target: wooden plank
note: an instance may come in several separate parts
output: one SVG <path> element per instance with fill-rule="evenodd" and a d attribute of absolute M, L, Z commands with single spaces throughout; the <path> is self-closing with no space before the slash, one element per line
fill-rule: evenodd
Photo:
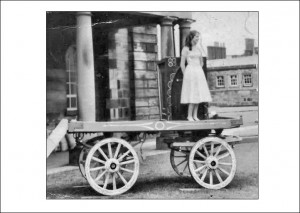
<path fill-rule="evenodd" d="M 135 42 L 139 42 L 154 43 L 155 43 L 156 45 L 157 41 L 156 35 L 153 35 L 141 33 L 133 33 L 133 41 Z"/>
<path fill-rule="evenodd" d="M 158 89 L 150 89 L 144 88 L 146 89 L 136 89 L 135 94 L 135 95 L 137 98 L 150 97 L 158 97 L 159 93 L 158 95 Z"/>
<path fill-rule="evenodd" d="M 149 26 L 141 26 L 131 27 L 133 28 L 129 30 L 133 32 L 136 33 L 143 33 L 156 35 L 157 34 L 157 30 L 156 26 L 151 26 L 147 25 Z"/>
<path fill-rule="evenodd" d="M 141 99 L 136 99 L 135 102 L 135 106 L 138 107 L 148 107 L 149 106 L 148 99 L 143 99 L 145 98 Z"/>
<path fill-rule="evenodd" d="M 151 71 L 145 71 L 135 70 L 134 75 L 135 79 L 145 79 L 149 80 L 151 79 L 155 80 L 157 76 L 157 72 Z"/>
<path fill-rule="evenodd" d="M 138 52 L 134 52 L 133 55 L 135 60 L 142 61 L 155 61 L 157 56 L 157 54 L 156 53 L 152 53 Z"/>
<path fill-rule="evenodd" d="M 175 147 L 190 147 L 195 146 L 193 145 L 197 142 L 176 142 L 172 143 L 172 146 Z"/>
<path fill-rule="evenodd" d="M 258 143 L 258 136 L 253 136 L 251 137 L 242 137 L 242 140 L 238 141 L 230 142 L 229 143 L 233 145 L 239 144 L 250 143 Z"/>
<path fill-rule="evenodd" d="M 68 127 L 68 120 L 66 119 L 62 119 L 55 129 L 54 129 L 50 135 L 47 139 L 47 158 L 51 153 L 57 146 L 61 140 L 65 135 L 67 133 Z"/>
<path fill-rule="evenodd" d="M 139 70 L 147 70 L 147 61 L 141 61 L 135 60 L 134 63 L 134 69 Z"/>
<path fill-rule="evenodd" d="M 232 119 L 214 119 L 210 120 L 190 121 L 161 121 L 157 120 L 137 121 L 131 121 L 109 122 L 70 122 L 68 130 L 70 132 L 134 132 L 139 131 L 143 132 L 162 131 L 187 130 L 215 129 L 221 129 L 232 128 L 231 123 Z"/>

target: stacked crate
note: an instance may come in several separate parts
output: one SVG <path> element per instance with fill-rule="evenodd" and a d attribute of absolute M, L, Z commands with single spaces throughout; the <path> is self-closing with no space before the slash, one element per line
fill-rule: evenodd
<path fill-rule="evenodd" d="M 131 120 L 130 105 L 130 74 L 129 76 L 130 71 L 129 58 L 130 42 L 128 30 L 127 28 L 120 29 L 112 30 L 109 34 L 109 46 L 108 50 L 109 60 L 109 97 L 106 101 L 106 109 L 109 110 L 110 120 Z"/>
<path fill-rule="evenodd" d="M 137 27 L 133 27 L 130 29 L 131 33 L 132 43 L 132 49 L 133 71 L 132 80 L 134 83 L 134 100 L 133 104 L 134 108 L 135 120 L 159 119 L 159 101 L 158 94 L 157 67 L 156 60 L 157 62 L 157 31 L 156 26 L 139 26 Z"/>

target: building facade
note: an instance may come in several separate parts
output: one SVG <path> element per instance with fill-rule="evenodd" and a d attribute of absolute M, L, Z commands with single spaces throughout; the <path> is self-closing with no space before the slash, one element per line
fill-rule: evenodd
<path fill-rule="evenodd" d="M 258 55 L 255 54 L 250 56 L 242 56 L 234 58 L 230 58 L 213 60 L 207 60 L 207 79 L 213 100 L 213 102 L 209 105 L 220 106 L 249 106 L 258 105 Z"/>

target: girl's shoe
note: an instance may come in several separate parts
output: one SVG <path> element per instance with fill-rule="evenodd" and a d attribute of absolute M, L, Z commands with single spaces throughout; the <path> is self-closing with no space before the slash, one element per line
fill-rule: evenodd
<path fill-rule="evenodd" d="M 187 120 L 190 121 L 195 121 L 192 117 L 188 117 Z"/>
<path fill-rule="evenodd" d="M 194 120 L 196 121 L 200 121 L 197 117 L 193 117 Z"/>

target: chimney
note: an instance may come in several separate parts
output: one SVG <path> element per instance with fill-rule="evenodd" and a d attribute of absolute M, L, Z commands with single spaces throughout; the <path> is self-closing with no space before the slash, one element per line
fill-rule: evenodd
<path fill-rule="evenodd" d="M 207 49 L 208 56 L 207 57 L 208 60 L 221 59 L 227 58 L 226 57 L 226 48 L 224 43 L 214 42 L 214 46 L 208 46 Z"/>
<path fill-rule="evenodd" d="M 246 38 L 245 41 L 245 46 L 246 46 L 244 55 L 249 56 L 249 55 L 253 55 L 254 53 L 254 39 Z"/>

